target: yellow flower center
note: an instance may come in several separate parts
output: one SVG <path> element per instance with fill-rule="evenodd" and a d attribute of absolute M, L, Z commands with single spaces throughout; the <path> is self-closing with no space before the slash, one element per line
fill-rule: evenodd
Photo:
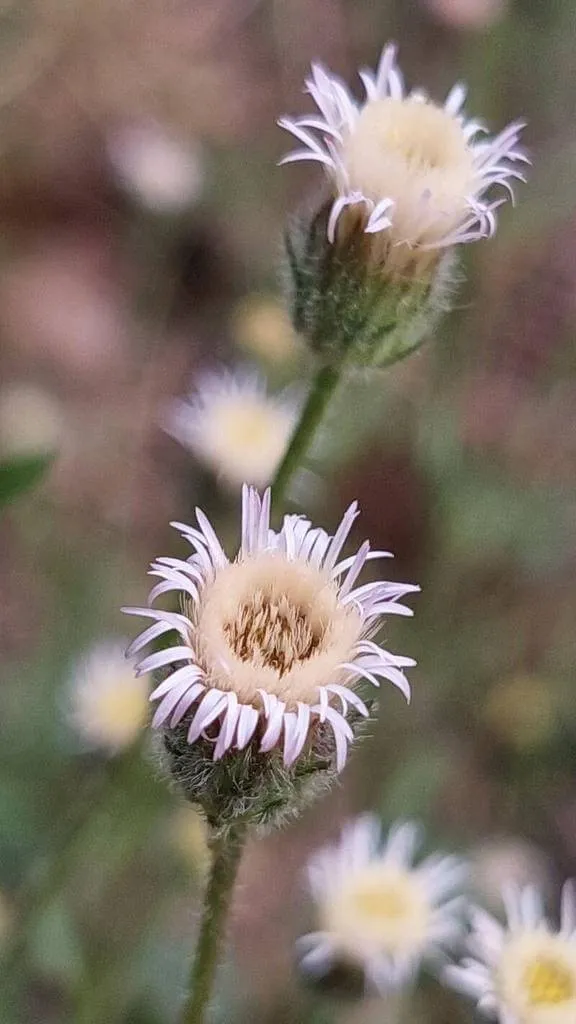
<path fill-rule="evenodd" d="M 235 404 L 231 401 L 227 408 L 221 408 L 219 415 L 219 425 L 222 432 L 222 439 L 234 449 L 241 448 L 249 448 L 255 445 L 267 445 L 273 417 L 273 409 L 262 404 L 253 404 L 246 402 Z"/>
<path fill-rule="evenodd" d="M 470 168 L 471 158 L 464 134 L 458 121 L 439 107 L 429 102 L 410 100 L 397 100 L 388 98 L 371 102 L 363 108 L 356 126 L 346 143 L 346 152 L 349 159 L 374 160 L 384 161 L 391 156 L 400 157 L 409 172 L 424 173 L 430 171 L 450 171 L 455 167 Z"/>
<path fill-rule="evenodd" d="M 357 122 L 344 143 L 343 156 L 350 190 L 360 192 L 375 203 L 385 198 L 392 200 L 394 205 L 391 209 L 392 228 L 382 236 L 393 243 L 434 243 L 461 223 L 467 212 L 467 197 L 475 192 L 476 183 L 473 156 L 459 121 L 443 109 L 430 102 L 412 99 L 403 100 L 387 98 L 367 103 L 361 112 Z"/>
<path fill-rule="evenodd" d="M 541 956 L 536 959 L 525 968 L 524 979 L 530 1005 L 535 1006 L 557 1005 L 572 999 L 576 994 L 573 972 L 564 964 L 550 957 Z"/>
<path fill-rule="evenodd" d="M 371 951 L 382 951 L 390 953 L 409 953 L 419 948 L 425 939 L 429 921 L 430 909 L 426 895 L 414 874 L 391 866 L 377 865 L 366 869 L 363 873 L 352 877 L 324 908 L 326 928 L 338 936 L 343 948 L 354 954 L 361 955 Z"/>
<path fill-rule="evenodd" d="M 239 485 L 245 481 L 262 486 L 269 482 L 285 449 L 294 425 L 294 413 L 291 408 L 261 394 L 247 394 L 231 392 L 207 399 L 201 426 L 200 444 L 206 458 L 230 484 Z"/>
<path fill-rule="evenodd" d="M 399 919 L 406 915 L 407 907 L 405 893 L 400 892 L 398 888 L 393 886 L 385 887 L 373 883 L 358 889 L 351 897 L 351 904 L 355 906 L 359 914 L 375 919 Z"/>
<path fill-rule="evenodd" d="M 192 644 L 213 685 L 222 689 L 235 691 L 239 700 L 259 708 L 261 704 L 260 690 L 276 696 L 293 708 L 299 700 L 309 704 L 317 703 L 319 686 L 347 680 L 341 666 L 351 660 L 353 650 L 362 632 L 362 619 L 355 607 L 340 605 L 337 588 L 327 573 L 301 560 L 290 561 L 279 553 L 264 552 L 219 568 L 214 580 L 205 589 L 201 606 L 197 610 L 191 602 L 187 610 L 194 621 Z"/>
<path fill-rule="evenodd" d="M 132 685 L 123 685 L 119 684 L 117 689 L 109 689 L 100 694 L 95 700 L 94 711 L 94 718 L 101 733 L 119 742 L 132 738 L 145 723 L 148 711 L 148 704 L 147 695 L 143 688 Z"/>

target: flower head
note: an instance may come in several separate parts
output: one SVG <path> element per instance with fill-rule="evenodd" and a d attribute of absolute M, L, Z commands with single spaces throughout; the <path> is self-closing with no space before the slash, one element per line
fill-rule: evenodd
<path fill-rule="evenodd" d="M 168 432 L 209 466 L 230 486 L 239 489 L 245 480 L 259 487 L 266 485 L 271 479 L 283 455 L 296 423 L 298 403 L 288 392 L 275 396 L 268 396 L 264 381 L 255 373 L 234 374 L 226 371 L 218 373 L 206 373 L 200 378 L 195 391 L 187 400 L 175 400 L 168 409 L 165 419 L 165 427 Z"/>
<path fill-rule="evenodd" d="M 545 918 L 540 893 L 532 887 L 505 890 L 504 897 L 507 913 L 507 927 L 502 926 L 483 910 L 475 909 L 472 915 L 472 933 L 469 940 L 470 957 L 463 960 L 460 966 L 446 968 L 447 979 L 457 988 L 474 998 L 481 1010 L 507 1024 L 572 1024 L 576 1018 L 576 894 L 573 882 L 566 882 L 562 892 L 560 929 L 556 932 Z"/>
<path fill-rule="evenodd" d="M 321 975 L 339 963 L 349 962 L 362 968 L 368 983 L 382 991 L 405 984 L 412 979 L 422 960 L 437 957 L 460 933 L 461 899 L 455 896 L 465 877 L 465 865 L 454 857 L 435 854 L 414 867 L 413 860 L 420 830 L 412 822 L 393 826 L 384 843 L 376 817 L 365 815 L 345 827 L 339 844 L 325 848 L 313 855 L 308 868 L 309 885 L 318 908 L 321 930 L 304 937 L 299 942 L 304 970 Z"/>
<path fill-rule="evenodd" d="M 88 747 L 103 749 L 112 755 L 132 745 L 148 718 L 149 679 L 145 674 L 140 677 L 135 677 L 133 666 L 125 661 L 125 640 L 107 640 L 94 645 L 75 665 L 70 682 L 70 697 L 69 720 Z"/>
<path fill-rule="evenodd" d="M 396 264 L 400 270 L 420 253 L 475 240 L 492 235 L 496 227 L 495 210 L 503 200 L 492 196 L 498 187 L 511 194 L 511 182 L 524 177 L 516 166 L 528 159 L 518 145 L 522 123 L 515 122 L 491 139 L 480 122 L 466 119 L 462 112 L 466 91 L 460 83 L 454 86 L 442 106 L 432 102 L 422 90 L 406 91 L 396 60 L 396 48 L 390 44 L 384 49 L 376 72 L 365 70 L 359 72 L 367 95 L 363 103 L 358 103 L 343 83 L 319 65 L 314 65 L 306 86 L 318 108 L 318 115 L 281 119 L 279 124 L 293 134 L 303 146 L 284 157 L 284 163 L 311 159 L 323 165 L 331 182 L 334 195 L 327 223 L 327 234 L 331 243 L 360 229 L 371 237 L 371 260 Z"/>
<path fill-rule="evenodd" d="M 372 639 L 385 615 L 413 613 L 399 599 L 418 587 L 378 581 L 356 586 L 358 577 L 369 557 L 383 557 L 384 552 L 370 552 L 369 542 L 364 542 L 354 557 L 340 557 L 358 510 L 355 503 L 349 508 L 333 537 L 301 516 L 286 516 L 278 533 L 270 528 L 270 490 L 261 498 L 255 489 L 243 487 L 241 547 L 234 561 L 228 558 L 203 511 L 196 509 L 197 527 L 174 524 L 195 550 L 189 559 L 161 558 L 152 564 L 151 574 L 160 580 L 150 594 L 149 607 L 124 609 L 129 613 L 152 619 L 152 624 L 130 646 L 131 655 L 169 631 L 178 634 L 177 644 L 145 657 L 136 670 L 141 674 L 168 667 L 170 675 L 152 692 L 151 699 L 159 703 L 152 724 L 173 729 L 185 720 L 188 745 L 202 738 L 210 744 L 214 761 L 249 746 L 263 754 L 278 748 L 285 766 L 291 767 L 320 731 L 332 731 L 338 771 L 344 766 L 353 734 L 348 717 L 368 716 L 367 706 L 355 690 L 360 678 L 378 686 L 381 678 L 390 681 L 409 697 L 409 685 L 402 669 L 414 663 L 412 659 L 388 653 Z M 182 609 L 179 613 L 156 610 L 154 601 L 171 590 L 181 596 Z"/>

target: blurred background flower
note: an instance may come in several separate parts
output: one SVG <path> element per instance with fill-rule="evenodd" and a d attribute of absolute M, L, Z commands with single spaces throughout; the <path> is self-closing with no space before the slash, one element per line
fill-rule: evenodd
<path fill-rule="evenodd" d="M 382 836 L 378 820 L 374 816 L 365 815 L 345 825 L 339 843 L 315 853 L 308 863 L 308 881 L 316 904 L 320 930 L 302 937 L 298 942 L 302 971 L 319 977 L 347 964 L 360 969 L 366 989 L 374 988 L 385 994 L 390 989 L 410 987 L 422 963 L 438 961 L 456 942 L 462 931 L 463 898 L 462 889 L 467 874 L 466 865 L 454 857 L 437 854 L 414 863 L 420 837 L 416 823 L 404 822 L 391 827 L 386 838 Z"/>
<path fill-rule="evenodd" d="M 296 424 L 301 403 L 296 393 L 285 391 L 276 395 L 268 394 L 265 379 L 254 372 L 221 370 L 199 376 L 194 390 L 187 399 L 174 400 L 167 408 L 163 418 L 165 429 L 211 469 L 222 482 L 239 492 L 245 482 L 261 488 L 270 483 L 286 449 Z"/>
<path fill-rule="evenodd" d="M 127 641 L 109 639 L 98 643 L 82 656 L 76 664 L 70 682 L 70 703 L 69 720 L 83 743 L 111 754 L 118 753 L 132 744 L 140 733 L 148 718 L 150 679 L 145 675 L 136 678 L 133 663 L 126 659 Z"/>

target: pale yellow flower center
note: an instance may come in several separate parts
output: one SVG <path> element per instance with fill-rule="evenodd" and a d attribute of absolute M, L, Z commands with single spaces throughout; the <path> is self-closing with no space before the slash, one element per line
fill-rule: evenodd
<path fill-rule="evenodd" d="M 467 209 L 467 198 L 475 190 L 475 176 L 472 152 L 466 141 L 460 122 L 442 108 L 424 100 L 387 98 L 369 102 L 364 107 L 353 130 L 344 141 L 343 156 L 350 190 L 360 192 L 375 203 L 388 197 L 395 204 L 389 213 L 394 226 L 382 236 L 395 243 L 404 242 L 411 244 L 436 242 L 460 224 Z"/>
<path fill-rule="evenodd" d="M 142 687 L 123 685 L 121 679 L 117 688 L 110 688 L 94 696 L 92 711 L 95 725 L 103 736 L 107 736 L 112 740 L 120 741 L 127 740 L 137 733 L 146 721 L 148 710 L 147 694 Z"/>
<path fill-rule="evenodd" d="M 215 579 L 205 589 L 192 642 L 212 684 L 221 689 L 234 691 L 242 702 L 262 705 L 258 690 L 275 695 L 293 707 L 299 700 L 314 705 L 318 700 L 318 688 L 328 683 L 346 682 L 347 672 L 339 667 L 353 657 L 353 649 L 362 632 L 362 620 L 356 608 L 339 604 L 337 589 L 328 574 L 302 561 L 289 561 L 281 554 L 266 552 L 220 568 Z"/>
<path fill-rule="evenodd" d="M 205 455 L 225 480 L 235 486 L 247 481 L 261 487 L 269 482 L 284 452 L 293 428 L 294 416 L 292 410 L 263 395 L 241 394 L 221 395 L 207 404 L 203 416 L 202 429 L 199 443 Z"/>
<path fill-rule="evenodd" d="M 524 981 L 530 1004 L 536 1006 L 557 1005 L 572 999 L 576 994 L 573 974 L 566 965 L 550 957 L 538 957 L 525 968 Z"/>
<path fill-rule="evenodd" d="M 298 662 L 308 660 L 321 643 L 320 627 L 313 628 L 307 612 L 293 603 L 283 594 L 275 595 L 257 591 L 251 600 L 241 605 L 234 620 L 226 624 L 224 629 L 232 648 L 241 660 L 256 665 L 269 666 L 277 670 L 281 677 Z"/>
<path fill-rule="evenodd" d="M 234 448 L 238 446 L 248 448 L 253 445 L 266 444 L 270 430 L 272 416 L 270 410 L 263 404 L 239 403 L 235 405 L 231 402 L 229 406 L 220 408 L 218 418 L 219 426 L 222 432 L 222 440 Z"/>
<path fill-rule="evenodd" d="M 573 940 L 557 934 L 550 934 L 544 927 L 512 936 L 505 946 L 496 976 L 496 987 L 504 1005 L 517 1016 L 521 1024 L 571 1024 L 576 1018 L 576 945 Z"/>
<path fill-rule="evenodd" d="M 373 145 L 378 146 L 383 154 L 393 152 L 403 159 L 412 171 L 423 172 L 431 170 L 449 170 L 455 165 L 469 162 L 468 151 L 461 127 L 456 120 L 441 108 L 429 102 L 406 100 L 383 99 L 367 105 L 362 112 L 356 134 L 365 142 L 370 137 Z"/>
<path fill-rule="evenodd" d="M 341 888 L 328 900 L 324 909 L 324 924 L 327 930 L 336 935 L 342 948 L 349 953 L 361 956 L 377 951 L 393 954 L 415 952 L 425 940 L 430 918 L 430 905 L 423 888 L 415 874 L 393 866 L 375 865 L 345 881 Z"/>

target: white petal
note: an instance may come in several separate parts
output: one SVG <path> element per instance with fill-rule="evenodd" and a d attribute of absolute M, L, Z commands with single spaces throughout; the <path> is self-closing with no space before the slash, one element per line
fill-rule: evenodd
<path fill-rule="evenodd" d="M 138 666 L 136 672 L 137 675 L 142 675 L 159 668 L 179 661 L 191 660 L 192 654 L 190 647 L 178 646 L 157 652 L 144 659 Z"/>
<path fill-rule="evenodd" d="M 236 747 L 240 750 L 247 746 L 253 735 L 258 723 L 259 715 L 256 709 L 249 705 L 241 705 L 239 715 L 237 727 Z"/>
<path fill-rule="evenodd" d="M 188 743 L 193 744 L 201 734 L 222 712 L 225 707 L 228 695 L 216 689 L 212 689 L 207 691 L 205 696 L 199 704 L 196 713 L 188 731 Z"/>
<path fill-rule="evenodd" d="M 266 752 L 270 750 L 277 744 L 282 730 L 285 705 L 274 696 L 274 698 L 270 697 L 271 702 L 270 711 L 268 718 L 268 724 L 263 736 L 260 746 L 261 752 Z"/>
<path fill-rule="evenodd" d="M 213 759 L 218 760 L 233 746 L 234 736 L 240 713 L 240 706 L 236 694 L 232 692 L 227 694 L 227 704 L 225 713 L 220 727 L 220 731 L 216 745 L 214 750 Z"/>
<path fill-rule="evenodd" d="M 159 699 L 171 690 L 175 686 L 185 679 L 193 682 L 199 679 L 203 676 L 202 670 L 197 666 L 191 664 L 176 670 L 169 675 L 159 686 L 155 688 L 150 697 L 151 701 Z"/>

